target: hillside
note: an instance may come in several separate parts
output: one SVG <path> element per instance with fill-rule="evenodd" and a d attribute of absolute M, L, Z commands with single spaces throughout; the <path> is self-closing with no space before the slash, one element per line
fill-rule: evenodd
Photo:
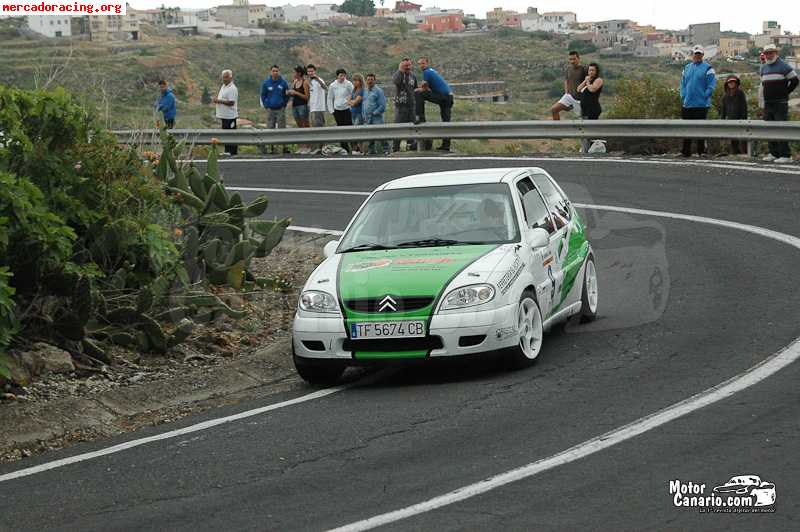
<path fill-rule="evenodd" d="M 279 64 L 288 78 L 293 65 L 311 62 L 318 64 L 323 78 L 330 79 L 336 68 L 343 67 L 349 72 L 376 73 L 380 84 L 387 81 L 402 56 L 430 55 L 436 68 L 450 81 L 460 82 L 499 79 L 507 82 L 512 98 L 509 105 L 457 102 L 454 120 L 477 120 L 544 119 L 562 84 L 561 73 L 566 61 L 567 42 L 563 37 L 509 30 L 485 33 L 438 36 L 413 32 L 404 37 L 394 29 L 371 30 L 347 28 L 322 35 L 310 32 L 279 34 L 257 39 L 213 39 L 202 37 L 180 38 L 153 35 L 140 42 L 91 43 L 78 41 L 72 46 L 50 41 L 2 37 L 3 54 L 0 58 L 0 82 L 25 88 L 60 85 L 80 95 L 95 106 L 111 127 L 138 127 L 152 125 L 155 118 L 152 107 L 157 95 L 157 80 L 165 77 L 173 84 L 179 103 L 178 124 L 184 127 L 208 127 L 214 124 L 212 107 L 202 105 L 200 101 L 204 86 L 215 94 L 222 68 L 232 68 L 241 97 L 241 116 L 257 122 L 265 120 L 257 99 L 260 83 L 272 63 Z M 599 61 L 608 84 L 604 94 L 606 109 L 611 105 L 615 79 L 626 76 L 656 75 L 669 84 L 678 84 L 680 66 L 661 60 L 628 58 L 602 59 L 590 53 L 583 62 Z"/>

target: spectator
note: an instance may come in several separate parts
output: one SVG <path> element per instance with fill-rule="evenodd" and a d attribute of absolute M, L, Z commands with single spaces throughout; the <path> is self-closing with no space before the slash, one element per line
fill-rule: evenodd
<path fill-rule="evenodd" d="M 572 111 L 580 117 L 581 113 L 580 103 L 578 99 L 577 87 L 585 79 L 588 74 L 588 69 L 579 62 L 581 61 L 579 52 L 573 50 L 569 52 L 568 57 L 569 65 L 566 69 L 565 73 L 564 88 L 564 95 L 551 108 L 551 112 L 553 120 L 560 120 L 560 113 L 563 111 Z"/>
<path fill-rule="evenodd" d="M 417 79 L 412 70 L 412 62 L 410 58 L 404 57 L 400 63 L 398 69 L 394 74 L 392 79 L 395 86 L 394 111 L 394 123 L 413 123 L 415 120 L 415 90 L 418 86 Z M 407 149 L 411 151 L 416 151 L 417 147 L 415 140 L 407 140 Z M 400 151 L 400 139 L 393 140 L 393 149 L 396 153 Z"/>
<path fill-rule="evenodd" d="M 450 122 L 451 118 L 452 108 L 454 104 L 454 96 L 448 84 L 438 72 L 430 66 L 430 59 L 424 56 L 418 59 L 418 63 L 423 73 L 423 80 L 422 85 L 415 90 L 415 102 L 416 122 L 421 123 L 425 123 L 425 101 L 429 101 L 439 106 L 441 119 L 442 122 Z M 451 142 L 449 138 L 443 138 L 440 146 L 436 151 L 450 151 Z"/>
<path fill-rule="evenodd" d="M 604 82 L 600 75 L 600 66 L 596 63 L 590 63 L 588 67 L 587 75 L 577 87 L 577 91 L 579 98 L 581 113 L 582 118 L 593 120 L 597 120 L 602 112 L 601 106 L 599 102 L 599 97 L 602 91 Z"/>
<path fill-rule="evenodd" d="M 175 125 L 176 111 L 176 99 L 170 88 L 168 86 L 166 80 L 160 80 L 159 83 L 160 95 L 157 102 L 156 108 L 158 112 L 162 113 L 164 123 L 167 129 L 173 129 Z"/>
<path fill-rule="evenodd" d="M 366 82 L 367 88 L 365 92 L 364 115 L 367 124 L 371 125 L 376 124 L 384 124 L 384 114 L 386 110 L 386 99 L 383 89 L 376 85 L 376 75 L 371 73 L 366 76 Z M 373 155 L 377 154 L 377 146 L 378 142 L 373 140 L 369 144 L 368 153 Z M 382 141 L 383 154 L 389 156 L 389 145 L 388 141 Z"/>
<path fill-rule="evenodd" d="M 288 92 L 289 88 L 288 83 L 280 75 L 279 68 L 277 65 L 273 65 L 270 70 L 270 75 L 262 82 L 261 93 L 261 106 L 267 110 L 267 129 L 282 129 L 286 128 L 286 114 L 285 110 L 289 100 Z M 287 153 L 287 149 L 285 145 L 282 152 Z M 270 149 L 274 154 L 274 146 Z"/>
<path fill-rule="evenodd" d="M 353 91 L 347 100 L 350 106 L 352 125 L 361 125 L 365 124 L 364 107 L 365 83 L 362 74 L 354 74 L 352 77 Z M 355 147 L 352 152 L 353 155 L 359 155 L 364 152 L 363 146 L 359 143 L 354 143 Z"/>
<path fill-rule="evenodd" d="M 704 49 L 698 45 L 693 48 L 692 61 L 685 66 L 681 80 L 680 93 L 682 100 L 682 118 L 688 120 L 706 120 L 711 104 L 711 99 L 716 83 L 716 77 L 714 69 L 710 64 L 703 61 Z M 691 139 L 685 139 L 683 143 L 682 153 L 683 157 L 691 157 Z M 697 139 L 697 151 L 700 156 L 705 154 L 705 139 Z"/>
<path fill-rule="evenodd" d="M 238 114 L 238 90 L 233 81 L 233 75 L 231 70 L 227 69 L 222 71 L 222 85 L 216 97 L 211 100 L 216 106 L 216 117 L 221 120 L 221 125 L 222 129 L 236 129 Z M 238 145 L 233 144 L 231 145 L 225 145 L 223 155 L 235 156 L 238 152 Z"/>
<path fill-rule="evenodd" d="M 789 95 L 799 85 L 798 77 L 794 69 L 778 57 L 777 46 L 769 45 L 764 48 L 766 63 L 760 67 L 761 84 L 763 88 L 764 104 L 764 121 L 788 121 L 788 107 Z M 769 154 L 765 157 L 764 161 L 782 164 L 791 162 L 791 155 L 788 142 L 784 141 L 769 142 Z"/>
<path fill-rule="evenodd" d="M 325 127 L 325 115 L 328 111 L 326 93 L 328 88 L 324 81 L 317 75 L 316 66 L 311 63 L 306 66 L 309 82 L 309 98 L 308 102 L 309 108 L 309 117 L 311 127 Z"/>
<path fill-rule="evenodd" d="M 347 79 L 347 75 L 345 69 L 338 69 L 336 72 L 336 80 L 331 83 L 328 90 L 328 96 L 327 100 L 328 106 L 334 116 L 337 126 L 349 126 L 353 125 L 349 101 L 353 91 L 353 84 Z M 349 154 L 350 150 L 348 143 L 342 141 L 341 145 Z"/>
<path fill-rule="evenodd" d="M 291 88 L 287 91 L 287 95 L 291 97 L 292 105 L 292 112 L 297 128 L 306 128 L 310 127 L 309 116 L 309 105 L 308 107 L 310 89 L 309 85 L 309 81 L 305 78 L 306 70 L 302 65 L 297 65 L 294 70 L 294 76 Z M 297 153 L 308 153 L 308 148 L 301 146 Z"/>
<path fill-rule="evenodd" d="M 763 86 L 759 83 L 758 90 L 758 96 L 757 94 L 759 108 L 763 111 L 764 107 L 764 103 Z M 766 56 L 762 50 L 759 54 L 760 65 L 764 65 L 766 62 Z"/>
<path fill-rule="evenodd" d="M 731 74 L 726 78 L 724 88 L 724 95 L 722 100 L 721 119 L 726 120 L 744 120 L 748 118 L 748 110 L 746 97 L 740 86 L 740 80 L 738 76 Z M 746 152 L 741 141 L 734 138 L 731 142 L 732 154 L 741 154 Z"/>

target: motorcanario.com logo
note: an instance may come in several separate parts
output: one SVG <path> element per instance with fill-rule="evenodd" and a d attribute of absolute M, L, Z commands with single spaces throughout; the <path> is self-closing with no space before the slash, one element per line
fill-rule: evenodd
<path fill-rule="evenodd" d="M 709 489 L 707 484 L 689 481 L 675 480 L 668 481 L 669 491 L 675 507 L 696 509 L 701 513 L 775 513 L 776 490 L 774 483 L 763 481 L 758 475 L 739 475 L 730 478 L 727 482 Z"/>

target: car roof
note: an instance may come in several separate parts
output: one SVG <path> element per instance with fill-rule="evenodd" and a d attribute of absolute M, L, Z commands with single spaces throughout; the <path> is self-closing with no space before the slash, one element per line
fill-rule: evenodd
<path fill-rule="evenodd" d="M 521 174 L 530 172 L 535 173 L 542 173 L 543 169 L 532 167 L 513 167 L 509 168 L 491 168 L 451 171 L 417 174 L 389 181 L 376 190 L 385 190 L 454 185 L 466 185 L 492 183 L 509 182 Z"/>

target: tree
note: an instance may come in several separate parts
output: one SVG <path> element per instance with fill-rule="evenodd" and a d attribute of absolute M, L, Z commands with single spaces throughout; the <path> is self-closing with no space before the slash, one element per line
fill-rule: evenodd
<path fill-rule="evenodd" d="M 348 13 L 355 16 L 373 16 L 375 13 L 375 6 L 373 0 L 345 0 L 343 4 L 339 8 L 339 12 Z"/>
<path fill-rule="evenodd" d="M 207 86 L 203 86 L 203 91 L 201 95 L 201 102 L 203 105 L 207 105 L 211 103 L 212 100 L 210 92 Z"/>
<path fill-rule="evenodd" d="M 402 38 L 405 39 L 408 33 L 410 26 L 409 22 L 404 18 L 402 18 L 398 20 L 398 28 Z"/>

